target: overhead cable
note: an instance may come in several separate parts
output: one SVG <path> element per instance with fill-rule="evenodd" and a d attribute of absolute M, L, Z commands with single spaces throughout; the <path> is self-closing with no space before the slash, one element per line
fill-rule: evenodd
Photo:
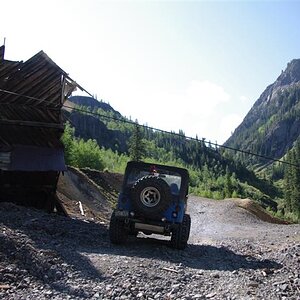
<path fill-rule="evenodd" d="M 71 109 L 80 112 L 99 117 L 100 118 L 106 119 L 138 126 L 147 130 L 150 130 L 176 136 L 183 138 L 188 141 L 192 141 L 199 142 L 211 145 L 217 148 L 221 148 L 253 156 L 265 159 L 271 161 L 277 162 L 295 167 L 300 168 L 300 165 L 295 164 L 279 159 L 274 158 L 269 156 L 263 155 L 249 151 L 243 150 L 225 145 L 221 145 L 216 142 L 215 143 L 208 141 L 204 138 L 201 139 L 187 136 L 186 135 L 153 127 L 152 126 L 144 125 L 138 123 L 124 118 L 123 119 L 94 112 L 80 108 L 66 105 L 61 105 L 65 108 Z M 2 92 L 10 94 L 27 98 L 33 100 L 39 101 L 39 103 L 46 102 L 46 100 L 40 99 L 33 97 L 20 94 L 6 90 L 0 89 L 0 92 Z M 47 109 L 52 109 L 57 110 L 58 108 L 47 107 Z M 1 104 L 7 104 L 6 102 Z"/>

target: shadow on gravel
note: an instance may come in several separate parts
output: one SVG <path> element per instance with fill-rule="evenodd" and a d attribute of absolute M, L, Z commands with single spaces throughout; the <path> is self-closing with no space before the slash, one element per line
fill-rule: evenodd
<path fill-rule="evenodd" d="M 274 261 L 268 259 L 264 260 L 258 259 L 253 256 L 238 254 L 231 250 L 225 247 L 220 247 L 209 245 L 199 245 L 189 244 L 185 250 L 177 250 L 170 248 L 168 240 L 160 240 L 151 238 L 146 238 L 130 239 L 128 243 L 124 246 L 115 246 L 114 252 L 119 252 L 120 255 L 135 256 L 145 258 L 155 258 L 170 262 L 184 265 L 184 266 L 196 269 L 209 270 L 217 270 L 232 271 L 240 269 L 277 269 L 282 268 L 282 265 Z"/>
<path fill-rule="evenodd" d="M 28 287 L 28 282 L 35 281 L 47 284 L 56 291 L 72 296 L 87 298 L 84 293 L 80 285 L 74 286 L 69 282 L 79 282 L 73 279 L 94 280 L 103 281 L 105 278 L 101 272 L 94 267 L 88 258 L 78 252 L 79 247 L 82 251 L 90 247 L 100 249 L 105 245 L 109 245 L 106 226 L 96 223 L 71 219 L 53 214 L 53 215 L 31 209 L 16 206 L 10 203 L 0 203 L 0 283 L 4 283 L 19 288 L 24 288 Z"/>

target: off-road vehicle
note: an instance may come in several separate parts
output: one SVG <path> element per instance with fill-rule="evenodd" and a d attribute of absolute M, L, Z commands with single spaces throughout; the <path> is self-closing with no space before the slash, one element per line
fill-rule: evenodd
<path fill-rule="evenodd" d="M 140 232 L 147 234 L 158 234 L 171 236 L 171 246 L 178 249 L 185 249 L 189 237 L 191 222 L 190 216 L 186 213 L 189 178 L 188 172 L 186 169 L 170 166 L 141 162 L 132 161 L 127 163 L 122 189 L 119 195 L 116 209 L 113 211 L 110 222 L 109 233 L 110 239 L 112 243 L 119 244 L 124 243 L 127 239 L 128 235 L 136 235 Z"/>

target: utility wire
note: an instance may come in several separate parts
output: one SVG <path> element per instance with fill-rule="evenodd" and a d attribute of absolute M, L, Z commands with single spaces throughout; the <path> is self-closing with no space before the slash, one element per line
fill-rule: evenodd
<path fill-rule="evenodd" d="M 133 125 L 138 126 L 147 130 L 150 130 L 176 136 L 183 138 L 188 141 L 202 142 L 203 143 L 212 145 L 217 148 L 221 148 L 245 154 L 254 156 L 268 160 L 288 165 L 295 167 L 300 168 L 300 165 L 295 164 L 279 159 L 268 156 L 263 155 L 249 151 L 243 150 L 228 146 L 218 144 L 216 141 L 215 143 L 208 141 L 204 138 L 200 139 L 192 137 L 187 136 L 179 133 L 164 130 L 146 125 L 139 124 L 136 122 L 111 116 L 109 116 L 98 113 L 93 112 L 76 107 L 68 106 L 69 105 L 61 105 L 65 108 L 71 109 L 76 111 L 81 112 L 101 118 L 129 124 Z M 47 102 L 46 100 L 24 95 L 6 90 L 0 89 L 0 92 L 6 93 L 27 98 L 33 100 L 39 101 L 39 104 L 43 102 Z M 61 108 L 57 108 L 47 107 L 47 109 L 52 110 L 57 110 Z M 0 101 L 0 105 L 4 104 L 6 105 L 9 103 L 1 103 Z"/>
<path fill-rule="evenodd" d="M 277 162 L 289 165 L 299 168 L 300 168 L 300 165 L 298 165 L 285 161 L 268 156 L 263 155 L 256 153 L 235 148 L 229 146 L 221 145 L 217 143 L 214 143 L 210 141 L 206 141 L 202 138 L 203 139 L 199 139 L 192 137 L 187 136 L 179 133 L 173 132 L 168 131 L 153 127 L 146 125 L 142 125 L 132 121 L 104 115 L 101 114 L 88 111 L 78 108 L 73 108 L 69 106 L 63 105 L 63 107 L 72 109 L 81 112 L 100 117 L 110 119 L 121 122 L 141 127 L 147 130 L 150 130 L 176 136 L 184 138 L 190 141 L 203 142 L 203 143 L 212 145 L 218 148 L 221 148 L 231 150 L 237 152 L 262 158 L 276 162 Z"/>

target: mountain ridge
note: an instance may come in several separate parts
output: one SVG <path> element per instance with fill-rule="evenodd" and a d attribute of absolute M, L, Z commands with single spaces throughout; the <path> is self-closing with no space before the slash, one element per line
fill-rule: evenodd
<path fill-rule="evenodd" d="M 70 105 L 64 109 L 64 115 L 65 121 L 70 122 L 72 127 L 74 127 L 75 131 L 75 136 L 82 138 L 86 140 L 91 139 L 95 139 L 99 145 L 112 149 L 114 151 L 125 152 L 127 149 L 126 143 L 129 136 L 117 129 L 113 130 L 109 128 L 105 122 L 95 115 L 83 113 L 79 111 L 73 110 Z M 68 102 L 75 106 L 82 107 L 86 110 L 100 115 L 107 113 L 114 118 L 121 119 L 123 118 L 121 114 L 117 111 L 113 109 L 111 105 L 102 101 L 99 101 L 91 97 L 83 96 L 73 96 L 68 99 Z"/>
<path fill-rule="evenodd" d="M 270 84 L 263 92 L 254 104 L 240 125 L 235 130 L 231 137 L 223 145 L 241 149 L 272 157 L 278 159 L 282 158 L 293 146 L 295 141 L 299 138 L 300 134 L 300 59 L 293 59 L 281 73 L 274 83 Z M 248 166 L 253 166 L 257 164 L 262 165 L 269 163 L 265 160 L 253 157 L 245 160 Z M 240 156 L 236 157 L 241 160 Z"/>

